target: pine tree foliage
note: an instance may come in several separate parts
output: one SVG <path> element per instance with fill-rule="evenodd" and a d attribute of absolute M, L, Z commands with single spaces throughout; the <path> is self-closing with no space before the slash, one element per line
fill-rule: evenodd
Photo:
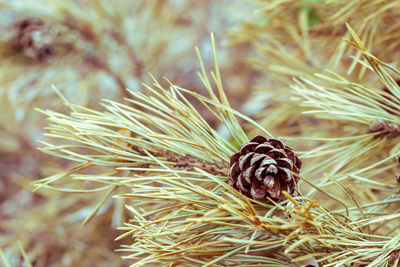
<path fill-rule="evenodd" d="M 207 96 L 200 93 L 184 60 L 189 44 L 174 54 L 170 51 L 178 37 L 188 33 L 186 26 L 202 22 L 193 7 L 207 2 L 179 5 L 174 1 L 125 2 L 114 8 L 102 1 L 49 2 L 42 8 L 37 8 L 38 3 L 23 1 L 0 2 L 6 19 L 0 18 L 2 24 L 12 18 L 0 45 L 0 56 L 4 61 L 0 79 L 8 90 L 0 90 L 0 99 L 5 110 L 11 109 L 16 119 L 1 128 L 0 157 L 7 152 L 28 151 L 19 163 L 8 157 L 5 182 L 0 180 L 0 190 L 5 185 L 11 193 L 0 197 L 0 262 L 6 265 L 44 266 L 54 264 L 120 266 L 119 255 L 131 266 L 256 266 L 397 266 L 400 260 L 399 201 L 398 168 L 400 124 L 399 117 L 400 88 L 398 80 L 398 4 L 394 1 L 254 1 L 256 12 L 238 28 L 231 31 L 232 43 L 251 44 L 259 54 L 248 63 L 265 74 L 258 78 L 258 91 L 248 103 L 252 109 L 258 97 L 265 107 L 253 120 L 231 106 L 233 91 L 244 80 L 252 83 L 253 79 L 243 79 L 232 66 L 228 76 L 221 77 L 212 36 L 213 60 L 215 69 L 208 74 L 209 60 L 200 59 L 199 78 Z M 292 136 L 284 138 L 305 163 L 298 177 L 300 181 L 293 196 L 284 192 L 285 199 L 278 203 L 271 199 L 264 203 L 245 197 L 228 184 L 230 157 L 257 132 L 271 139 L 275 133 Z M 26 120 L 32 105 L 38 106 L 49 122 L 40 149 L 48 156 L 36 156 L 29 141 L 22 135 L 13 135 Z M 23 193 L 29 186 L 31 173 L 8 171 L 9 166 L 26 165 L 31 157 L 43 166 L 33 171 L 44 178 L 31 183 L 36 193 L 28 198 Z M 71 80 L 82 82 L 84 90 L 67 91 L 58 85 Z M 57 85 L 54 89 L 62 101 L 49 101 L 54 94 L 41 90 L 50 80 Z M 145 76 L 147 70 L 167 73 L 172 79 L 157 79 L 152 75 Z M 114 100 L 103 99 L 97 109 L 91 95 L 105 96 L 110 94 Z M 162 61 L 160 55 L 169 50 L 175 58 Z M 29 124 L 42 124 L 42 118 L 34 118 Z M 134 26 L 144 24 L 143 28 L 131 35 Z M 0 121 L 8 121 L 8 113 L 3 112 Z M 68 114 L 57 107 L 63 101 Z M 26 72 L 20 80 L 21 66 L 26 66 Z M 148 81 L 140 89 L 136 81 Z M 135 17 L 125 15 L 134 10 L 138 11 Z M 39 32 L 42 39 L 31 38 Z M 198 31 L 190 31 L 194 40 Z M 119 225 L 118 236 L 114 228 Z M 58 253 L 50 253 L 49 247 Z"/>
<path fill-rule="evenodd" d="M 326 143 L 306 153 L 303 157 L 326 157 L 318 164 L 314 165 L 313 170 L 321 171 L 330 169 L 329 174 L 338 177 L 343 181 L 351 180 L 356 183 L 360 179 L 369 182 L 371 186 L 378 183 L 377 178 L 381 181 L 380 185 L 387 188 L 392 188 L 390 192 L 395 193 L 397 189 L 394 178 L 393 169 L 398 164 L 397 159 L 400 153 L 397 144 L 399 122 L 398 115 L 398 86 L 394 78 L 399 72 L 396 68 L 378 59 L 368 51 L 353 29 L 349 28 L 352 38 L 349 43 L 364 54 L 365 60 L 359 62 L 380 79 L 381 85 L 375 88 L 348 80 L 344 77 L 329 71 L 315 75 L 312 79 L 300 79 L 293 87 L 303 106 L 308 107 L 305 113 L 320 119 L 325 119 L 331 121 L 337 121 L 345 125 L 342 138 L 329 137 L 323 138 L 322 134 L 318 140 Z"/>
<path fill-rule="evenodd" d="M 257 5 L 253 17 L 243 23 L 242 27 L 232 31 L 232 41 L 251 43 L 259 54 L 249 61 L 259 67 L 272 79 L 270 87 L 260 86 L 253 102 L 260 98 L 263 103 L 267 103 L 263 111 L 254 115 L 259 123 L 274 133 L 294 137 L 288 138 L 296 145 L 309 168 L 303 170 L 302 174 L 318 180 L 321 175 L 325 176 L 318 185 L 331 190 L 337 186 L 335 181 L 345 182 L 361 204 L 372 200 L 384 199 L 396 193 L 397 187 L 395 178 L 398 165 L 397 158 L 399 154 L 397 143 L 398 129 L 397 92 L 398 60 L 397 22 L 398 7 L 391 1 L 278 1 L 272 4 L 261 1 L 254 1 Z M 310 190 L 309 196 L 319 193 L 314 190 Z M 346 21 L 351 25 L 350 31 L 346 27 Z M 338 193 L 340 197 L 347 197 Z"/>
<path fill-rule="evenodd" d="M 88 182 L 93 186 L 88 191 L 105 191 L 105 198 L 112 194 L 117 199 L 124 199 L 129 218 L 120 229 L 125 232 L 117 239 L 130 240 L 131 245 L 123 245 L 120 250 L 130 255 L 125 257 L 134 266 L 171 264 L 215 266 L 233 265 L 250 266 L 262 263 L 267 266 L 285 266 L 289 263 L 300 264 L 305 261 L 317 262 L 327 267 L 353 263 L 383 266 L 393 262 L 400 247 L 398 240 L 400 235 L 394 226 L 399 216 L 399 210 L 395 206 L 400 199 L 394 195 L 385 199 L 359 203 L 358 196 L 338 179 L 321 175 L 317 180 L 312 181 L 301 175 L 302 187 L 309 187 L 308 191 L 295 197 L 286 194 L 287 199 L 279 203 L 262 203 L 246 198 L 227 184 L 227 165 L 230 155 L 239 149 L 236 144 L 242 144 L 248 140 L 238 120 L 239 117 L 256 127 L 267 136 L 272 136 L 255 122 L 230 107 L 223 89 L 221 77 L 215 59 L 215 70 L 208 76 L 203 65 L 199 77 L 210 95 L 206 97 L 168 82 L 170 87 L 164 88 L 154 78 L 152 86 L 145 85 L 151 94 L 132 93 L 132 99 L 127 99 L 128 105 L 108 100 L 103 100 L 104 111 L 97 111 L 65 102 L 71 110 L 70 116 L 48 110 L 44 111 L 50 122 L 47 135 L 63 142 L 54 144 L 46 143 L 42 150 L 52 155 L 75 161 L 77 165 L 69 170 L 35 182 L 35 188 L 50 188 L 80 192 L 83 188 L 61 188 L 56 185 L 58 181 L 69 177 L 73 180 Z M 210 110 L 226 128 L 232 137 L 228 140 L 211 128 L 187 99 L 188 95 L 193 96 Z M 360 177 L 359 186 L 371 186 L 371 181 Z M 90 172 L 92 166 L 104 166 L 104 172 Z M 327 178 L 331 184 L 329 188 L 324 182 Z M 347 197 L 342 200 L 340 191 Z M 312 197 L 313 190 L 319 193 Z"/>
<path fill-rule="evenodd" d="M 314 73 L 329 69 L 340 75 L 346 75 L 354 81 L 368 80 L 370 86 L 377 86 L 378 80 L 368 70 L 368 66 L 358 63 L 363 57 L 362 52 L 351 48 L 342 40 L 352 38 L 345 25 L 349 23 L 359 35 L 367 50 L 378 58 L 385 62 L 391 63 L 400 61 L 397 51 L 399 46 L 398 38 L 399 30 L 398 18 L 399 8 L 395 1 L 344 1 L 340 0 L 328 1 L 315 1 L 311 0 L 299 1 L 263 1 L 253 0 L 255 5 L 253 14 L 243 21 L 241 26 L 230 31 L 232 43 L 244 43 L 252 45 L 257 54 L 248 60 L 254 67 L 269 76 L 270 80 L 256 86 L 257 92 L 251 102 L 258 102 L 264 106 L 264 112 L 255 111 L 254 115 L 263 126 L 282 135 L 296 135 L 301 132 L 311 135 L 314 131 L 309 131 L 315 121 L 305 116 L 300 118 L 297 111 L 301 108 L 297 103 L 297 99 L 291 97 L 290 87 L 293 83 L 293 77 L 311 79 Z M 268 114 L 272 113 L 279 114 L 278 119 L 272 119 Z M 299 126 L 299 120 L 301 125 L 308 125 L 303 127 Z M 330 127 L 327 122 L 324 127 Z"/>

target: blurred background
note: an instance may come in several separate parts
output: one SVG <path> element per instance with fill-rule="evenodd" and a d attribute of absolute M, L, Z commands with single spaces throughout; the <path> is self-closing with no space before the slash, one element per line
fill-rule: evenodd
<path fill-rule="evenodd" d="M 14 1 L 0 0 L 0 117 L 0 250 L 11 266 L 29 266 L 25 257 L 35 266 L 124 266 L 129 263 L 120 260 L 121 253 L 113 252 L 122 244 L 113 240 L 120 234 L 116 229 L 120 224 L 123 210 L 113 207 L 112 203 L 106 203 L 89 223 L 80 227 L 83 221 L 99 201 L 99 197 L 92 194 L 74 194 L 45 189 L 33 192 L 31 182 L 54 174 L 69 167 L 69 162 L 49 156 L 37 150 L 39 140 L 47 141 L 44 135 L 45 117 L 34 108 L 47 109 L 64 112 L 62 101 L 51 88 L 54 84 L 71 103 L 102 110 L 98 102 L 103 98 L 121 101 L 129 95 L 125 88 L 135 91 L 143 90 L 141 83 L 150 82 L 148 71 L 161 81 L 164 75 L 177 85 L 204 93 L 196 73 L 199 67 L 194 47 L 199 46 L 206 68 L 213 68 L 210 31 L 216 36 L 218 58 L 223 77 L 228 96 L 233 106 L 237 109 L 244 104 L 259 74 L 244 61 L 251 53 L 248 44 L 227 44 L 227 30 L 235 27 L 252 12 L 252 5 L 243 1 L 152 0 L 140 1 L 121 0 L 117 1 L 105 0 L 18 0 Z M 200 110 L 214 127 L 218 127 L 205 110 Z"/>
<path fill-rule="evenodd" d="M 385 90 L 379 78 L 363 60 L 363 53 L 354 49 L 343 40 L 352 38 L 345 24 L 349 23 L 371 53 L 392 66 L 398 67 L 400 43 L 398 36 L 400 32 L 400 9 L 397 1 L 341 0 L 330 1 L 312 0 L 218 0 L 68 0 L 0 0 L 0 144 L 0 265 L 7 261 L 12 266 L 61 266 L 128 266 L 131 262 L 121 260 L 124 251 L 114 251 L 125 244 L 113 240 L 122 233 L 116 229 L 125 221 L 123 201 L 107 199 L 98 211 L 95 206 L 102 201 L 103 194 L 70 193 L 75 181 L 68 176 L 60 180 L 62 190 L 46 188 L 33 192 L 32 182 L 58 173 L 71 167 L 70 162 L 39 152 L 40 140 L 45 141 L 46 118 L 35 108 L 70 113 L 52 87 L 56 87 L 70 103 L 100 110 L 104 109 L 98 102 L 104 98 L 123 102 L 131 96 L 126 89 L 146 92 L 140 83 L 151 83 L 149 72 L 163 85 L 167 85 L 162 78 L 166 77 L 174 84 L 199 93 L 206 93 L 197 75 L 199 65 L 194 47 L 199 47 L 206 70 L 214 69 L 210 31 L 215 34 L 218 60 L 226 94 L 233 107 L 252 117 L 275 136 L 287 137 L 287 144 L 304 156 L 314 147 L 317 152 L 304 161 L 303 171 L 312 166 L 306 176 L 317 179 L 324 171 L 338 177 L 359 168 L 371 165 L 390 154 L 397 141 L 385 140 L 385 146 L 370 149 L 371 153 L 364 153 L 363 160 L 348 164 L 348 155 L 330 147 L 352 151 L 353 138 L 338 142 L 336 137 L 363 137 L 372 119 L 365 119 L 365 123 L 355 123 L 335 114 L 323 118 L 311 113 L 305 114 L 307 100 L 303 90 L 293 93 L 294 76 L 304 78 L 318 85 L 322 81 L 315 75 L 327 69 L 362 87 L 371 88 L 380 95 Z M 353 185 L 352 193 L 362 202 L 377 201 L 393 193 L 368 187 L 361 189 Z M 393 161 L 381 168 L 362 175 L 373 180 L 379 171 L 385 174 L 386 184 L 393 184 L 397 163 Z M 219 129 L 218 122 L 200 105 L 193 104 L 215 129 Z M 335 137 L 327 142 L 329 153 L 318 153 L 319 147 L 324 144 L 319 137 Z M 257 135 L 257 130 L 243 125 L 249 136 Z M 308 136 L 312 142 L 296 142 L 295 138 Z M 370 145 L 375 139 L 372 133 L 365 142 Z M 93 212 L 98 214 L 82 225 Z M 331 99 L 322 99 L 322 104 L 330 104 Z M 359 152 L 364 151 L 364 144 L 360 143 Z M 338 92 L 346 91 L 346 87 L 339 87 Z M 332 204 L 321 198 L 327 206 Z"/>

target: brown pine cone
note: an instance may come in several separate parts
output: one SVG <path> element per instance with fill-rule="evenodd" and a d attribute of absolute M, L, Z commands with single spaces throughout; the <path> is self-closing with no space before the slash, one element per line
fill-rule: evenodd
<path fill-rule="evenodd" d="M 262 202 L 268 202 L 266 196 L 276 201 L 284 199 L 283 190 L 292 195 L 299 178 L 294 176 L 290 172 L 299 173 L 302 163 L 289 147 L 285 146 L 280 140 L 274 139 L 268 139 L 262 136 L 256 136 L 250 142 L 243 145 L 240 151 L 231 157 L 230 166 L 230 183 L 236 190 L 249 197 Z"/>
<path fill-rule="evenodd" d="M 48 25 L 45 25 L 43 21 L 39 19 L 28 18 L 17 22 L 15 25 L 15 35 L 13 41 L 14 47 L 18 50 L 23 52 L 27 57 L 34 58 L 40 61 L 45 61 L 55 53 L 54 48 L 52 44 L 55 34 Z"/>

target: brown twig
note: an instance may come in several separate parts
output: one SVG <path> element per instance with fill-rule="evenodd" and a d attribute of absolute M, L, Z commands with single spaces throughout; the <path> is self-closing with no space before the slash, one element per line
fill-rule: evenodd
<path fill-rule="evenodd" d="M 193 170 L 197 168 L 201 169 L 209 173 L 211 173 L 215 175 L 228 176 L 228 172 L 229 170 L 227 165 L 225 165 L 215 162 L 216 161 L 211 162 L 207 162 L 200 159 L 192 156 L 187 155 L 185 156 L 178 156 L 177 158 L 177 162 L 174 167 L 178 169 L 181 168 L 185 169 L 189 171 Z"/>
<path fill-rule="evenodd" d="M 175 169 L 182 169 L 188 171 L 192 171 L 196 168 L 200 169 L 207 172 L 215 175 L 228 176 L 229 169 L 228 165 L 214 161 L 210 162 L 209 161 L 205 161 L 196 157 L 189 155 L 184 156 L 173 153 L 169 151 L 165 151 L 155 152 L 146 151 L 140 147 L 131 145 L 123 141 L 115 139 L 119 144 L 137 152 L 139 155 L 146 156 L 150 153 L 153 157 L 165 158 L 167 161 L 172 163 Z M 122 129 L 117 132 L 130 138 L 131 134 L 128 130 Z M 155 164 L 146 164 L 139 167 L 143 168 L 148 168 Z"/>
<path fill-rule="evenodd" d="M 380 133 L 379 137 L 380 136 L 382 138 L 394 138 L 399 136 L 400 134 L 400 126 L 396 125 L 389 124 L 388 122 L 384 122 L 374 121 L 369 126 L 366 131 L 366 133 Z"/>

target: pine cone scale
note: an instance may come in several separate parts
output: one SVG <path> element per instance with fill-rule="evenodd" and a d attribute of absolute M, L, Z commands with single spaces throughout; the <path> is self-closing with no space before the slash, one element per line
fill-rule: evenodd
<path fill-rule="evenodd" d="M 267 169 L 267 174 L 273 174 L 273 175 L 277 174 L 278 170 L 279 169 L 275 166 L 277 165 L 269 165 Z"/>
<path fill-rule="evenodd" d="M 277 199 L 280 198 L 281 192 L 281 187 L 279 182 L 274 182 L 273 186 L 269 188 L 269 193 L 272 197 L 273 198 Z"/>
<path fill-rule="evenodd" d="M 285 153 L 291 162 L 295 162 L 296 161 L 295 158 L 295 154 L 289 149 L 284 149 Z"/>
<path fill-rule="evenodd" d="M 274 178 L 272 176 L 268 175 L 264 178 L 264 180 L 263 181 L 265 185 L 269 188 L 272 188 L 274 186 L 275 182 Z"/>
<path fill-rule="evenodd" d="M 271 157 L 267 155 L 261 163 L 261 166 L 266 166 L 270 165 L 274 164 L 272 165 L 277 165 L 277 162 Z"/>
<path fill-rule="evenodd" d="M 254 178 L 251 188 L 251 194 L 252 198 L 258 200 L 262 201 L 266 198 L 267 194 L 267 188 L 266 186 L 255 179 Z"/>
<path fill-rule="evenodd" d="M 280 158 L 287 157 L 284 151 L 280 149 L 274 149 L 270 151 L 270 153 L 269 151 L 267 155 L 269 155 L 276 158 Z"/>
<path fill-rule="evenodd" d="M 251 151 L 255 151 L 256 152 L 254 148 L 255 148 L 259 145 L 258 143 L 251 142 L 247 143 L 243 148 L 242 147 L 243 153 L 247 153 Z"/>
<path fill-rule="evenodd" d="M 288 182 L 293 179 L 293 177 L 289 170 L 285 168 L 282 168 L 278 170 L 280 177 L 282 177 L 283 180 L 287 182 Z"/>
<path fill-rule="evenodd" d="M 251 152 L 244 155 L 239 158 L 239 167 L 242 172 L 244 169 L 249 167 L 250 166 L 250 162 L 252 158 L 252 157 L 254 154 L 254 152 Z"/>
<path fill-rule="evenodd" d="M 239 176 L 237 182 L 238 188 L 242 190 L 242 191 L 247 193 L 249 190 L 250 183 L 246 183 L 245 179 L 242 178 L 242 176 Z"/>
<path fill-rule="evenodd" d="M 274 139 L 268 139 L 262 136 L 257 136 L 249 142 L 243 145 L 240 151 L 231 157 L 230 178 L 230 184 L 237 190 L 247 196 L 259 201 L 268 202 L 268 198 L 279 200 L 284 198 L 282 191 L 284 190 L 291 194 L 293 193 L 298 180 L 292 173 L 299 173 L 301 162 L 291 149 L 283 144 L 280 140 Z"/>
<path fill-rule="evenodd" d="M 268 144 L 261 144 L 257 146 L 255 150 L 256 153 L 263 153 L 265 154 L 269 152 L 274 149 L 274 147 Z"/>
<path fill-rule="evenodd" d="M 251 165 L 250 163 L 251 166 L 256 165 L 260 165 L 260 164 L 264 159 L 265 157 L 266 159 L 267 155 L 264 155 L 256 153 L 253 157 L 251 161 Z"/>
<path fill-rule="evenodd" d="M 257 169 L 254 176 L 255 176 L 255 178 L 261 181 L 263 179 L 264 173 L 266 169 L 265 167 L 261 167 Z"/>
<path fill-rule="evenodd" d="M 282 166 L 288 169 L 293 169 L 293 163 L 289 160 L 291 159 L 285 158 L 279 158 L 281 159 L 277 159 L 277 162 L 279 166 Z"/>
<path fill-rule="evenodd" d="M 267 142 L 268 139 L 262 136 L 258 135 L 251 140 L 250 141 L 250 142 L 254 142 L 259 144 Z"/>
<path fill-rule="evenodd" d="M 254 166 L 252 166 L 248 168 L 243 172 L 241 173 L 241 177 L 243 177 L 245 181 L 249 184 L 251 183 L 251 177 L 253 176 L 256 169 L 256 166 L 252 165 Z"/>

